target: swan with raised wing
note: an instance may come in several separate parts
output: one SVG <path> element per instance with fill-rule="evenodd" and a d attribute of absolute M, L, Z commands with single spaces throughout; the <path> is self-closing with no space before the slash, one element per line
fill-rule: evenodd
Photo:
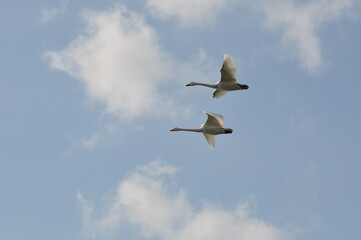
<path fill-rule="evenodd" d="M 197 129 L 196 129 L 174 128 L 169 131 L 185 131 L 198 132 L 202 132 L 204 135 L 208 143 L 212 149 L 215 147 L 215 136 L 213 135 L 224 134 L 229 134 L 233 132 L 234 131 L 230 128 L 223 128 L 224 123 L 224 119 L 223 116 L 218 114 L 209 112 L 205 112 L 206 115 L 207 113 L 207 121 Z"/>
<path fill-rule="evenodd" d="M 213 92 L 212 98 L 218 98 L 224 95 L 230 91 L 239 90 L 245 90 L 249 88 L 250 87 L 246 84 L 241 84 L 237 83 L 236 70 L 235 62 L 233 57 L 228 54 L 224 54 L 224 60 L 222 66 L 220 70 L 221 74 L 221 78 L 218 82 L 214 84 L 200 83 L 196 82 L 192 82 L 186 85 L 187 86 L 195 86 L 197 85 L 204 86 L 217 89 Z"/>

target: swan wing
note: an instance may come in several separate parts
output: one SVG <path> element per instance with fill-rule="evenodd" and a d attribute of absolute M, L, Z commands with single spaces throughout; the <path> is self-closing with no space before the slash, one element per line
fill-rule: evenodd
<path fill-rule="evenodd" d="M 212 150 L 215 146 L 215 137 L 216 136 L 205 133 L 203 133 L 205 138 L 206 138 L 206 139 L 208 143 Z"/>
<path fill-rule="evenodd" d="M 218 114 L 209 112 L 204 112 L 206 113 L 208 117 L 206 122 L 205 123 L 202 127 L 213 128 L 222 128 L 224 124 L 224 120 L 223 116 Z"/>
<path fill-rule="evenodd" d="M 217 89 L 213 92 L 212 98 L 219 98 L 226 94 L 228 91 Z"/>
<path fill-rule="evenodd" d="M 222 67 L 220 70 L 221 74 L 221 82 L 231 83 L 235 83 L 237 82 L 236 77 L 236 69 L 235 62 L 233 57 L 227 54 L 225 54 L 224 57 L 224 59 Z"/>

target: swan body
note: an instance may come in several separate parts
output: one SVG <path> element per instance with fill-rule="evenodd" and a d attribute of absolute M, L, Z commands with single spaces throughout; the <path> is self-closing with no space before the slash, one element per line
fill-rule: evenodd
<path fill-rule="evenodd" d="M 177 127 L 170 130 L 171 131 L 182 131 L 199 132 L 203 133 L 208 143 L 212 149 L 215 147 L 215 137 L 214 135 L 224 134 L 228 134 L 233 132 L 234 131 L 230 128 L 223 128 L 224 123 L 224 119 L 223 116 L 218 114 L 209 112 L 204 112 L 207 116 L 207 121 L 198 128 L 194 129 L 182 128 L 177 128 Z"/>
<path fill-rule="evenodd" d="M 218 82 L 214 84 L 200 83 L 196 82 L 192 82 L 186 85 L 187 86 L 196 86 L 196 85 L 208 87 L 217 89 L 213 92 L 212 98 L 218 98 L 224 95 L 230 91 L 241 90 L 245 90 L 249 88 L 250 87 L 246 84 L 241 84 L 237 83 L 235 63 L 233 57 L 227 54 L 224 55 L 224 60 L 222 66 L 220 70 L 221 74 L 221 78 Z"/>

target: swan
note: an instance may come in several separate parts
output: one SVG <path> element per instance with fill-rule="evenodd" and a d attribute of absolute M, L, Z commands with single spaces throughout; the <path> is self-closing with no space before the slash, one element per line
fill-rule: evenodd
<path fill-rule="evenodd" d="M 208 112 L 204 112 L 207 116 L 207 120 L 203 125 L 199 126 L 200 127 L 196 129 L 174 128 L 169 131 L 185 131 L 198 132 L 202 132 L 211 148 L 212 150 L 215 146 L 215 136 L 213 135 L 224 134 L 229 134 L 233 132 L 234 131 L 230 128 L 223 128 L 224 123 L 224 119 L 223 116 L 215 113 Z"/>
<path fill-rule="evenodd" d="M 186 85 L 187 86 L 194 86 L 199 85 L 217 89 L 213 92 L 212 98 L 218 98 L 224 95 L 229 91 L 240 90 L 245 90 L 249 88 L 249 86 L 245 84 L 241 84 L 237 83 L 236 74 L 236 68 L 234 60 L 234 58 L 228 54 L 224 54 L 224 60 L 222 66 L 220 70 L 221 74 L 221 78 L 217 83 L 213 84 L 200 83 L 196 82 L 192 82 Z"/>

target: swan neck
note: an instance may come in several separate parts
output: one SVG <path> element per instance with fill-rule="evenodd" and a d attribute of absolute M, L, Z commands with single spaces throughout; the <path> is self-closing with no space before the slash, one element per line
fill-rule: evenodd
<path fill-rule="evenodd" d="M 178 131 L 184 131 L 197 132 L 201 132 L 200 129 L 193 129 L 179 128 Z"/>
<path fill-rule="evenodd" d="M 213 88 L 217 88 L 217 85 L 216 84 L 212 84 L 200 83 L 196 82 L 192 85 L 199 85 L 208 87 Z"/>

